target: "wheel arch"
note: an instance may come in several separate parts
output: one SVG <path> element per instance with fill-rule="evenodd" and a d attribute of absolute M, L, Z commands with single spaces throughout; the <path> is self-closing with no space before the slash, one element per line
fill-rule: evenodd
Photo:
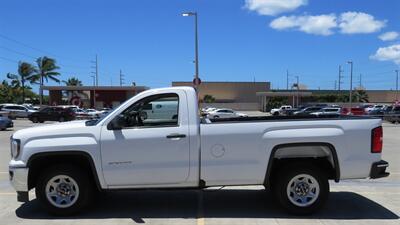
<path fill-rule="evenodd" d="M 57 163 L 68 163 L 83 167 L 89 169 L 89 174 L 93 179 L 94 183 L 98 190 L 102 190 L 99 178 L 93 158 L 91 157 L 89 153 L 81 151 L 74 151 L 69 151 L 45 152 L 37 153 L 33 154 L 29 159 L 27 163 L 27 167 L 29 168 L 28 179 L 28 189 L 32 189 L 36 184 L 36 180 L 40 173 L 41 169 L 45 169 Z M 51 163 L 47 162 L 51 160 Z"/>
<path fill-rule="evenodd" d="M 332 166 L 334 171 L 334 175 L 333 180 L 334 178 L 335 182 L 339 182 L 340 178 L 340 167 L 338 158 L 337 153 L 335 148 L 332 144 L 324 142 L 301 142 L 299 143 L 293 143 L 279 144 L 273 147 L 268 162 L 267 169 L 264 180 L 264 184 L 269 184 L 270 178 L 271 178 L 274 166 L 274 163 L 276 163 L 276 156 L 278 151 L 284 149 L 296 148 L 313 147 L 323 147 L 329 150 L 330 154 L 332 158 Z M 281 155 L 279 159 L 289 159 L 294 160 L 312 158 L 318 158 L 318 156 L 314 156 L 310 155 L 309 156 L 305 155 L 301 157 L 285 157 L 285 155 Z"/>

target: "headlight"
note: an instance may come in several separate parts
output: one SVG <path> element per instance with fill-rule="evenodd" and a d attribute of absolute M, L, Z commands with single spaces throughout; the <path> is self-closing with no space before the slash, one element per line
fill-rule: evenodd
<path fill-rule="evenodd" d="M 20 140 L 16 139 L 11 139 L 11 157 L 13 158 L 17 158 L 19 156 L 20 150 Z"/>

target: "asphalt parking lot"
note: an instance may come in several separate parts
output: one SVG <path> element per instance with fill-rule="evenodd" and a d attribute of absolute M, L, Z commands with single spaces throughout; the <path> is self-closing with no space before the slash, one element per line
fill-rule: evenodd
<path fill-rule="evenodd" d="M 386 178 L 375 180 L 361 180 L 343 181 L 337 184 L 331 182 L 331 194 L 328 203 L 324 209 L 317 214 L 307 217 L 297 217 L 288 215 L 275 204 L 270 194 L 264 191 L 262 187 L 241 187 L 218 189 L 210 189 L 203 191 L 158 191 L 124 192 L 107 193 L 100 197 L 91 209 L 75 217 L 61 218 L 53 217 L 46 214 L 34 198 L 34 193 L 30 194 L 31 201 L 23 204 L 17 202 L 15 193 L 8 181 L 8 162 L 10 158 L 9 145 L 9 137 L 17 130 L 43 124 L 35 124 L 25 120 L 15 120 L 14 128 L 0 133 L 0 224 L 94 224 L 98 225 L 107 224 L 133 224 L 137 223 L 156 224 L 294 224 L 400 224 L 400 152 L 400 125 L 384 124 L 384 143 L 383 158 L 390 163 L 389 171 L 391 175 Z"/>

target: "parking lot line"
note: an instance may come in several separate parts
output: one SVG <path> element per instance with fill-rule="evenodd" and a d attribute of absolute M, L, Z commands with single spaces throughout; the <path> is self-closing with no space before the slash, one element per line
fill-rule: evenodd
<path fill-rule="evenodd" d="M 200 190 L 198 192 L 198 199 L 197 216 L 197 225 L 203 225 L 205 224 L 203 207 L 203 199 L 204 197 L 203 192 L 204 191 Z"/>

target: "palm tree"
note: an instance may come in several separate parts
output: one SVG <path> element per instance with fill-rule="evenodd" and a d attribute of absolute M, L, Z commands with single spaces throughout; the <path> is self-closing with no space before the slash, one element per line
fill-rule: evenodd
<path fill-rule="evenodd" d="M 367 103 L 369 102 L 369 97 L 365 90 L 356 90 L 353 96 L 353 100 L 356 102 L 360 102 Z"/>
<path fill-rule="evenodd" d="M 22 103 L 26 102 L 25 101 L 25 94 L 26 82 L 34 83 L 32 82 L 34 82 L 36 78 L 34 74 L 35 70 L 34 66 L 26 62 L 19 62 L 18 69 L 18 75 L 13 74 L 9 73 L 7 74 L 7 78 L 11 80 L 11 87 L 16 90 L 17 89 L 22 89 Z"/>
<path fill-rule="evenodd" d="M 64 83 L 68 86 L 80 86 L 84 85 L 82 83 L 82 81 L 75 77 L 71 77 L 70 79 L 69 77 L 67 81 L 63 81 L 63 83 Z"/>
<path fill-rule="evenodd" d="M 43 101 L 43 89 L 44 79 L 45 79 L 47 83 L 49 79 L 58 83 L 61 81 L 56 77 L 61 75 L 59 74 L 61 73 L 54 71 L 60 68 L 56 65 L 56 60 L 45 56 L 43 57 L 39 57 L 36 62 L 37 62 L 37 67 L 35 77 L 36 75 L 36 79 L 40 81 L 40 105 L 42 105 Z"/>

